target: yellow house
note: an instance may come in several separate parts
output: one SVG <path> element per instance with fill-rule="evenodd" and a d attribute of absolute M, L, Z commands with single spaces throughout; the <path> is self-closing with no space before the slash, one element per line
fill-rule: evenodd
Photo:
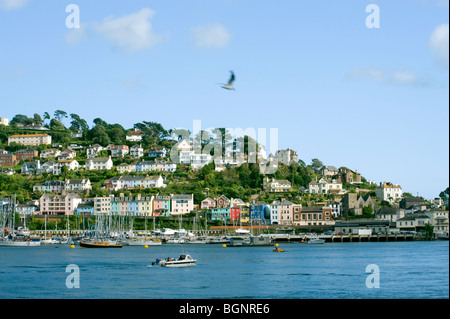
<path fill-rule="evenodd" d="M 277 180 L 273 178 L 269 178 L 266 176 L 263 181 L 263 189 L 268 192 L 286 192 L 291 191 L 292 187 L 290 182 L 287 180 Z"/>

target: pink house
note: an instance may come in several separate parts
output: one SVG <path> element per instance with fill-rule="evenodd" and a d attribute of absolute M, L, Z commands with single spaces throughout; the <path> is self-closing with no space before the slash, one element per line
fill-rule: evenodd
<path fill-rule="evenodd" d="M 216 207 L 216 201 L 209 197 L 205 199 L 201 202 L 201 209 L 211 209 Z"/>
<path fill-rule="evenodd" d="M 41 214 L 54 215 L 73 215 L 76 210 L 78 206 L 82 201 L 82 198 L 77 194 L 70 193 L 64 196 L 62 195 L 58 195 L 46 194 L 42 195 L 39 201 L 40 203 L 40 211 L 35 212 Z"/>

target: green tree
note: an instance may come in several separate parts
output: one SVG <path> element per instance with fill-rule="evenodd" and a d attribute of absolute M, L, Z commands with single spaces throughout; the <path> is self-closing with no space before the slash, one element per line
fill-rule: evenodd
<path fill-rule="evenodd" d="M 33 120 L 34 124 L 38 125 L 42 125 L 43 124 L 43 120 L 39 114 L 35 113 L 33 116 Z"/>
<path fill-rule="evenodd" d="M 446 188 L 446 189 L 439 194 L 439 197 L 444 201 L 447 211 L 449 208 L 449 187 Z"/>
<path fill-rule="evenodd" d="M 426 235 L 425 235 L 427 240 L 431 240 L 433 239 L 434 229 L 434 225 L 433 227 L 430 223 L 426 223 L 425 226 L 425 231 Z"/>
<path fill-rule="evenodd" d="M 67 118 L 68 117 L 67 112 L 66 112 L 62 110 L 56 110 L 54 113 L 54 117 L 60 122 L 61 122 L 63 118 Z"/>
<path fill-rule="evenodd" d="M 96 143 L 101 145 L 104 146 L 108 145 L 110 143 L 110 139 L 108 135 L 104 126 L 100 124 L 98 124 L 91 129 L 88 134 L 88 138 L 91 139 L 94 144 Z"/>
<path fill-rule="evenodd" d="M 49 126 L 51 130 L 66 130 L 65 126 L 58 120 L 54 118 L 52 120 L 51 118 L 50 124 Z"/>
<path fill-rule="evenodd" d="M 311 167 L 317 172 L 324 166 L 322 162 L 318 159 L 317 158 L 313 158 L 311 162 Z"/>
<path fill-rule="evenodd" d="M 73 113 L 70 114 L 71 120 L 72 119 L 70 128 L 68 129 L 74 132 L 83 131 L 81 132 L 86 133 L 89 129 L 89 127 L 86 121 L 87 120 L 82 119 L 79 115 Z"/>
<path fill-rule="evenodd" d="M 11 119 L 10 124 L 14 125 L 12 124 L 18 125 L 16 124 L 28 125 L 33 123 L 33 119 L 29 118 L 28 117 L 28 116 L 21 114 L 17 114 Z"/>

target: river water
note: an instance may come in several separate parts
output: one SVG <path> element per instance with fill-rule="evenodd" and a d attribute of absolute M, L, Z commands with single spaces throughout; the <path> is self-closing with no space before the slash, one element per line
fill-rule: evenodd
<path fill-rule="evenodd" d="M 223 247 L 219 245 L 172 245 L 152 246 L 148 248 L 130 246 L 117 249 L 95 249 L 46 246 L 31 248 L 0 247 L 0 299 L 36 298 L 41 299 L 110 299 L 209 299 L 214 298 L 241 299 L 430 299 L 449 298 L 449 241 L 423 242 L 410 242 L 328 243 L 321 245 L 308 245 L 297 243 L 284 243 L 279 246 L 286 252 L 278 253 L 272 252 L 272 247 Z M 186 252 L 199 261 L 195 267 L 183 268 L 168 268 L 152 266 L 152 262 L 157 258 L 176 257 L 182 252 Z M 67 265 L 76 265 L 78 272 L 72 273 L 67 269 Z M 75 276 L 79 278 L 79 288 L 72 286 L 76 281 L 71 278 Z"/>

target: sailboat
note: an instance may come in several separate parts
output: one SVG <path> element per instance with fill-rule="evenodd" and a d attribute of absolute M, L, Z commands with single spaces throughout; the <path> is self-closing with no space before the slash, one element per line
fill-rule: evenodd
<path fill-rule="evenodd" d="M 36 247 L 41 245 L 40 239 L 35 239 L 31 238 L 28 230 L 23 227 L 18 227 L 18 229 L 14 230 L 15 226 L 14 217 L 15 215 L 14 208 L 16 201 L 16 195 L 14 195 L 14 200 L 12 197 L 8 204 L 2 213 L 2 222 L 1 229 L 0 246 L 7 247 Z M 8 223 L 8 227 L 6 226 Z"/>
<path fill-rule="evenodd" d="M 145 227 L 144 236 L 140 235 L 138 235 L 135 239 L 133 235 L 133 237 L 127 241 L 127 244 L 131 246 L 155 246 L 163 244 L 161 243 L 163 242 L 159 239 L 153 238 L 148 238 L 147 235 L 147 216 L 145 216 Z"/>
<path fill-rule="evenodd" d="M 104 215 L 97 215 L 96 218 L 96 226 L 95 224 L 96 229 L 94 238 L 83 238 L 80 242 L 80 247 L 83 248 L 122 248 L 122 244 L 121 244 L 114 240 L 112 240 L 107 237 L 107 233 L 104 228 Z"/>
<path fill-rule="evenodd" d="M 44 230 L 44 239 L 41 239 L 41 244 L 47 245 L 48 244 L 58 244 L 58 241 L 54 238 L 47 238 L 47 221 L 48 215 L 45 215 Z"/>

